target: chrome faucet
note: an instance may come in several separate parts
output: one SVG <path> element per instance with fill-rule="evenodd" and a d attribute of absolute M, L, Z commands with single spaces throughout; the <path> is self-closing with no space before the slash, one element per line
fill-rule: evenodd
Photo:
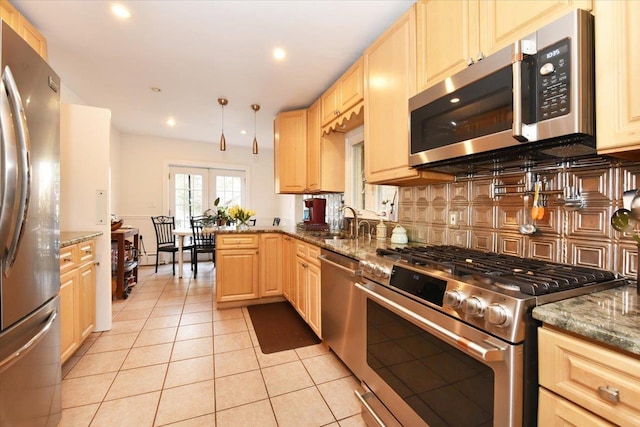
<path fill-rule="evenodd" d="M 364 225 L 368 226 L 367 227 L 367 234 L 365 234 L 365 237 L 368 233 L 368 240 L 370 243 L 371 239 L 371 223 L 367 220 L 360 220 L 358 224 L 358 230 Z"/>
<path fill-rule="evenodd" d="M 341 212 L 347 209 L 351 210 L 351 211 L 353 215 L 353 221 L 351 221 L 350 226 L 350 237 L 353 238 L 358 239 L 358 215 L 356 210 L 352 207 L 347 205 L 344 205 L 339 208 L 340 213 Z"/>

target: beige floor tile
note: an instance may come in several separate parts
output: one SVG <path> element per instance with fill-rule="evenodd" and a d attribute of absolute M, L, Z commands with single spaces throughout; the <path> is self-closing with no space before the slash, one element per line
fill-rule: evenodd
<path fill-rule="evenodd" d="M 174 315 L 179 315 L 182 313 L 183 305 L 168 305 L 166 306 L 157 306 L 151 311 L 150 317 L 160 317 Z"/>
<path fill-rule="evenodd" d="M 216 336 L 214 340 L 214 353 L 221 353 L 238 350 L 242 349 L 253 348 L 253 346 L 248 331 L 239 332 Z"/>
<path fill-rule="evenodd" d="M 128 350 L 119 350 L 115 351 L 85 355 L 84 355 L 67 375 L 67 378 L 75 378 L 85 376 L 118 371 L 121 367 L 127 355 Z"/>
<path fill-rule="evenodd" d="M 358 414 L 351 417 L 341 420 L 338 422 L 340 427 L 367 427 L 367 425 L 364 420 L 360 414 Z"/>
<path fill-rule="evenodd" d="M 148 309 L 152 309 L 156 304 L 156 299 L 148 300 L 142 299 L 138 300 L 136 295 L 130 298 L 130 300 L 125 309 L 125 310 Z"/>
<path fill-rule="evenodd" d="M 74 354 L 74 356 L 81 356 L 85 354 L 86 354 L 89 349 L 97 339 L 103 335 L 101 332 L 96 332 L 98 333 L 93 333 L 88 336 L 80 347 Z"/>
<path fill-rule="evenodd" d="M 128 349 L 132 347 L 138 335 L 138 332 L 134 332 L 130 333 L 126 333 L 113 335 L 104 335 L 97 338 L 91 347 L 87 350 L 86 354 L 90 354 L 118 350 Z"/>
<path fill-rule="evenodd" d="M 216 415 L 216 427 L 278 427 L 269 399 L 217 412 Z"/>
<path fill-rule="evenodd" d="M 160 344 L 165 343 L 172 343 L 175 339 L 178 327 L 172 327 L 170 328 L 165 328 L 148 330 L 144 330 L 140 332 L 133 346 L 134 348 L 137 347 Z"/>
<path fill-rule="evenodd" d="M 360 383 L 355 377 L 351 376 L 318 385 L 318 389 L 331 410 L 336 419 L 340 420 L 360 413 L 361 407 L 360 403 L 354 394 L 354 390 L 360 389 Z"/>
<path fill-rule="evenodd" d="M 249 330 L 244 318 L 239 318 L 237 319 L 232 319 L 216 321 L 213 322 L 214 330 L 214 335 L 219 335 L 237 332 Z"/>
<path fill-rule="evenodd" d="M 150 317 L 146 322 L 144 326 L 143 330 L 157 329 L 164 328 L 174 327 L 179 325 L 180 315 L 169 315 L 171 316 L 154 317 Z"/>
<path fill-rule="evenodd" d="M 66 361 L 62 366 L 62 378 L 64 379 L 73 368 L 80 360 L 81 359 L 81 355 L 77 355 L 75 354 L 70 357 Z"/>
<path fill-rule="evenodd" d="M 189 304 L 193 304 L 206 303 L 209 305 L 209 309 L 213 309 L 213 295 L 211 292 L 211 288 L 204 288 L 209 292 L 205 293 L 189 293 L 186 298 L 185 305 Z"/>
<path fill-rule="evenodd" d="M 297 353 L 293 350 L 284 351 L 273 353 L 268 354 L 264 354 L 259 348 L 256 348 L 256 353 L 259 364 L 261 368 L 287 363 L 299 360 Z"/>
<path fill-rule="evenodd" d="M 138 347 L 131 349 L 122 366 L 122 369 L 130 369 L 159 364 L 169 363 L 173 347 L 173 343 L 165 343 L 151 346 Z"/>
<path fill-rule="evenodd" d="M 211 323 L 213 320 L 212 311 L 205 311 L 189 313 L 185 313 L 183 309 L 183 313 L 180 322 L 180 326 L 187 325 L 202 323 Z"/>
<path fill-rule="evenodd" d="M 206 312 L 210 312 L 213 310 L 212 306 L 211 301 L 204 301 L 206 302 L 202 302 L 194 303 L 186 302 L 184 306 L 183 313 L 189 313 Z"/>
<path fill-rule="evenodd" d="M 113 320 L 122 321 L 128 320 L 147 319 L 154 308 L 148 307 L 150 308 L 131 309 L 127 308 L 122 310 L 113 317 Z"/>
<path fill-rule="evenodd" d="M 213 326 L 211 321 L 205 323 L 188 324 L 179 326 L 177 334 L 175 339 L 178 341 L 207 337 L 213 336 Z"/>
<path fill-rule="evenodd" d="M 231 309 L 214 310 L 214 319 L 215 321 L 235 319 L 240 319 L 244 318 L 243 313 L 241 308 L 229 308 Z"/>
<path fill-rule="evenodd" d="M 303 363 L 316 384 L 320 384 L 337 379 L 347 377 L 353 374 L 346 367 L 333 353 L 326 354 L 306 359 L 302 359 L 302 363 Z"/>
<path fill-rule="evenodd" d="M 330 353 L 329 348 L 322 343 L 318 344 L 304 347 L 296 348 L 295 350 L 299 357 L 303 359 L 314 357 L 325 354 Z"/>
<path fill-rule="evenodd" d="M 62 407 L 63 409 L 91 404 L 101 402 L 108 391 L 116 375 L 116 372 L 88 376 L 72 379 L 66 379 L 62 381 Z"/>
<path fill-rule="evenodd" d="M 97 403 L 94 404 L 70 408 L 62 410 L 62 416 L 58 427 L 84 427 L 89 426 L 100 405 Z"/>
<path fill-rule="evenodd" d="M 214 366 L 213 355 L 209 356 L 187 359 L 170 363 L 164 384 L 164 388 L 170 388 L 207 380 L 214 380 L 213 368 Z"/>
<path fill-rule="evenodd" d="M 111 330 L 103 332 L 102 335 L 113 334 L 128 333 L 133 332 L 137 332 L 142 330 L 145 324 L 146 319 L 137 319 L 135 320 L 117 321 L 113 321 Z"/>
<path fill-rule="evenodd" d="M 120 371 L 117 375 L 104 400 L 113 400 L 122 398 L 161 390 L 163 386 L 168 364 L 161 364 Z"/>
<path fill-rule="evenodd" d="M 132 396 L 103 403 L 100 407 L 95 418 L 91 424 L 92 427 L 111 427 L 115 426 L 122 427 L 152 427 L 155 416 L 155 410 L 158 404 L 160 397 L 160 392 L 149 393 Z"/>
<path fill-rule="evenodd" d="M 163 390 L 156 416 L 156 425 L 163 425 L 192 418 L 213 413 L 215 411 L 214 400 L 214 380 L 202 382 Z"/>
<path fill-rule="evenodd" d="M 155 306 L 158 307 L 165 306 L 178 305 L 182 306 L 183 305 L 185 300 L 185 296 L 177 296 L 173 297 L 159 298 Z"/>
<path fill-rule="evenodd" d="M 206 337 L 183 341 L 175 341 L 173 351 L 171 357 L 171 361 L 181 360 L 191 358 L 205 356 L 213 354 L 213 337 Z"/>
<path fill-rule="evenodd" d="M 156 290 L 147 290 L 139 289 L 135 296 L 135 301 L 140 301 L 151 300 L 155 301 L 159 298 L 162 293 L 162 289 L 160 288 Z"/>
<path fill-rule="evenodd" d="M 259 341 L 255 332 L 252 328 L 249 332 L 252 343 L 254 347 L 259 347 Z"/>
<path fill-rule="evenodd" d="M 214 372 L 216 378 L 258 369 L 259 367 L 253 348 L 217 354 L 214 355 L 215 365 Z"/>
<path fill-rule="evenodd" d="M 275 397 L 271 399 L 272 404 L 279 427 L 304 427 L 321 426 L 335 421 L 333 416 L 316 387 L 312 387 Z"/>
<path fill-rule="evenodd" d="M 303 364 L 299 361 L 296 361 L 288 363 L 274 366 L 262 369 L 264 380 L 270 397 L 276 396 L 309 387 L 314 385 L 312 379 L 307 372 Z"/>
<path fill-rule="evenodd" d="M 215 383 L 216 410 L 219 411 L 230 408 L 269 398 L 268 397 L 264 382 L 260 371 L 257 370 L 228 376 L 217 379 Z"/>
<path fill-rule="evenodd" d="M 213 414 L 208 414 L 203 416 L 192 418 L 182 421 L 174 423 L 168 424 L 167 423 L 166 427 L 216 427 L 215 414 L 211 413 Z"/>

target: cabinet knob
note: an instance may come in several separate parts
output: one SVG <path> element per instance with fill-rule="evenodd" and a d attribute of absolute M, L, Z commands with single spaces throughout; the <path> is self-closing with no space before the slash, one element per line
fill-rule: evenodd
<path fill-rule="evenodd" d="M 474 64 L 475 63 L 473 59 L 474 58 L 469 57 L 467 63 L 468 66 L 470 66 Z"/>
<path fill-rule="evenodd" d="M 65 258 L 67 257 L 63 258 L 63 262 L 70 262 L 73 260 L 70 258 Z"/>
<path fill-rule="evenodd" d="M 598 386 L 598 395 L 603 399 L 609 402 L 613 403 L 617 403 L 620 401 L 619 390 L 614 387 L 608 386 Z"/>
<path fill-rule="evenodd" d="M 483 53 L 482 52 L 478 52 L 476 59 L 478 61 L 480 61 L 484 59 L 485 57 Z"/>

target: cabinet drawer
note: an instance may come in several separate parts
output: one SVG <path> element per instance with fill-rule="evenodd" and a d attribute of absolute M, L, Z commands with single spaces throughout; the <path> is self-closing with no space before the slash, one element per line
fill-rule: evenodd
<path fill-rule="evenodd" d="M 554 394 L 541 387 L 539 393 L 538 426 L 560 426 L 562 425 L 588 427 L 614 427 L 614 425 L 576 405 Z"/>
<path fill-rule="evenodd" d="M 78 263 L 81 264 L 91 261 L 95 259 L 95 240 L 89 240 L 84 242 L 77 244 L 78 256 Z"/>
<path fill-rule="evenodd" d="M 616 424 L 623 426 L 640 426 L 640 360 L 634 358 L 577 338 L 544 328 L 539 328 L 539 380 L 541 385 L 584 408 Z"/>
<path fill-rule="evenodd" d="M 259 243 L 259 236 L 256 234 L 223 234 L 216 236 L 216 249 L 227 249 L 250 248 L 257 248 Z"/>
<path fill-rule="evenodd" d="M 78 258 L 79 254 L 78 250 L 78 246 L 79 245 L 76 244 L 60 248 L 60 254 L 59 258 L 60 266 L 60 273 L 62 274 L 75 268 L 78 264 Z"/>
<path fill-rule="evenodd" d="M 320 261 L 318 257 L 321 253 L 321 248 L 317 246 L 309 244 L 307 250 L 307 255 L 308 261 L 314 264 L 319 265 L 320 265 Z"/>

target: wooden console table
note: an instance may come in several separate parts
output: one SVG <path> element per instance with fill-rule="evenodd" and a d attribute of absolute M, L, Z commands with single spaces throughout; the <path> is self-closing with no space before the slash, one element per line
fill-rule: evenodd
<path fill-rule="evenodd" d="M 119 299 L 128 297 L 130 291 L 128 283 L 125 283 L 125 273 L 129 279 L 129 273 L 133 278 L 133 282 L 137 284 L 138 276 L 138 261 L 139 239 L 139 230 L 136 228 L 121 228 L 111 232 L 111 242 L 115 242 L 117 254 L 116 259 L 112 268 L 112 274 L 116 281 L 115 297 Z M 125 240 L 132 240 L 134 250 L 126 257 Z"/>

